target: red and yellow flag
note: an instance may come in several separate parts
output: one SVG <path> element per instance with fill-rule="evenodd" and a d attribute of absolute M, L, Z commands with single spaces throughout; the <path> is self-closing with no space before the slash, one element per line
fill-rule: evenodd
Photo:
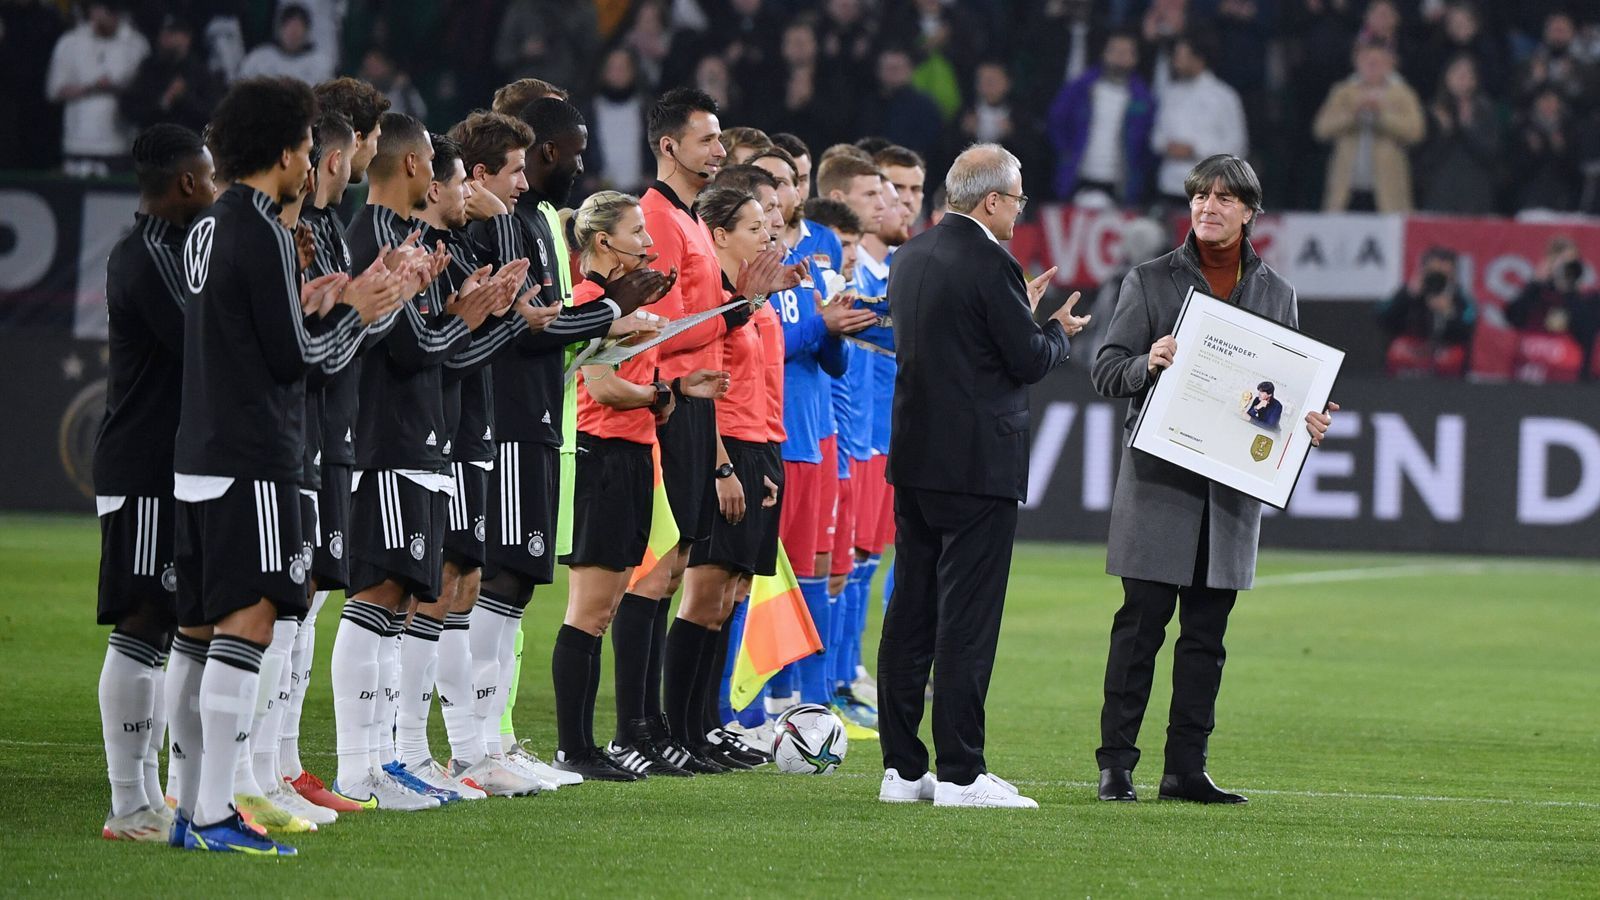
<path fill-rule="evenodd" d="M 634 570 L 628 587 L 631 591 L 663 558 L 678 545 L 681 534 L 676 523 L 668 498 L 662 473 L 660 448 L 658 444 L 652 447 L 653 477 L 653 501 L 650 534 L 644 559 Z"/>
<path fill-rule="evenodd" d="M 742 639 L 731 680 L 730 698 L 733 709 L 742 710 L 758 697 L 767 680 L 786 665 L 822 650 L 822 643 L 801 593 L 786 552 L 780 542 L 776 575 L 754 577 Z"/>

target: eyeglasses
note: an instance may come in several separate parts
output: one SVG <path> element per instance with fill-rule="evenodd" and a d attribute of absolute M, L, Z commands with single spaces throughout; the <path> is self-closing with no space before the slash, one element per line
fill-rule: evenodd
<path fill-rule="evenodd" d="M 1030 199 L 1026 194 L 1012 194 L 1001 191 L 995 191 L 999 195 L 1013 199 L 1017 201 L 1019 212 L 1026 207 Z"/>

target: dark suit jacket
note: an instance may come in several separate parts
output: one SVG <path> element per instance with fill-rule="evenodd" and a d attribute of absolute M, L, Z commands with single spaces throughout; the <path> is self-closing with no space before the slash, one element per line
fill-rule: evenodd
<path fill-rule="evenodd" d="M 1271 398 L 1265 408 L 1258 408 L 1253 399 L 1247 407 L 1247 415 L 1264 427 L 1274 428 L 1278 426 L 1283 408 L 1282 403 L 1275 398 Z"/>
<path fill-rule="evenodd" d="M 1030 415 L 1026 388 L 1067 359 L 1069 344 L 1061 324 L 1052 321 L 1041 329 L 1029 308 L 1022 269 L 1005 248 L 989 239 L 977 221 L 950 213 L 938 225 L 911 239 L 894 256 L 888 287 L 898 366 L 888 480 L 897 486 L 1021 500 L 1026 496 Z"/>

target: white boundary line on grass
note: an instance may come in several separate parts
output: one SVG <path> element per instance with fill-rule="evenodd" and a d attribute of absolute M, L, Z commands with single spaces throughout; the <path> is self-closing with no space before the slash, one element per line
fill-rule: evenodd
<path fill-rule="evenodd" d="M 1566 808 L 1600 809 L 1600 802 L 1577 800 L 1524 800 L 1509 798 L 1468 797 L 1327 791 L 1279 790 L 1241 787 L 1236 785 L 1231 788 L 1247 795 L 1252 794 L 1319 799 L 1425 802 L 1430 803 L 1455 803 Z M 1078 788 L 1093 789 L 1098 787 L 1098 782 L 1061 780 L 1031 780 L 1019 779 L 1012 782 L 1017 785 L 1059 788 Z M 876 779 L 880 777 L 863 773 L 837 773 L 839 777 L 858 779 Z"/>
<path fill-rule="evenodd" d="M 1434 563 L 1430 562 L 1303 572 L 1261 576 L 1254 580 L 1255 588 L 1431 576 L 1438 575 L 1466 575 L 1523 573 L 1564 576 L 1594 576 L 1600 573 L 1600 567 L 1555 563 L 1509 562 L 1480 562 Z"/>
<path fill-rule="evenodd" d="M 1563 808 L 1600 809 L 1600 802 L 1576 800 L 1522 800 L 1510 798 L 1468 797 L 1330 791 L 1279 790 L 1256 788 L 1239 788 L 1235 788 L 1245 794 L 1323 799 L 1441 803 L 1455 803 Z M 86 743 L 29 741 L 0 738 L 0 746 L 90 750 L 100 748 L 99 744 Z M 1097 782 L 1065 780 L 1019 780 L 1013 782 L 1018 785 L 1060 788 L 1097 788 Z M 876 775 L 852 772 L 848 773 L 836 773 L 835 777 L 854 780 L 881 779 Z"/>

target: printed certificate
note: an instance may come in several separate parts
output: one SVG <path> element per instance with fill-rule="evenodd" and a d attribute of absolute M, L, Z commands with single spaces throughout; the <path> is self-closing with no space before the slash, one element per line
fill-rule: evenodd
<path fill-rule="evenodd" d="M 1266 318 L 1190 288 L 1174 330 L 1177 347 L 1173 365 L 1159 374 L 1137 421 L 1131 446 L 1281 508 L 1286 507 L 1311 446 L 1303 421 L 1307 410 L 1324 411 L 1345 356 L 1344 352 Z"/>

